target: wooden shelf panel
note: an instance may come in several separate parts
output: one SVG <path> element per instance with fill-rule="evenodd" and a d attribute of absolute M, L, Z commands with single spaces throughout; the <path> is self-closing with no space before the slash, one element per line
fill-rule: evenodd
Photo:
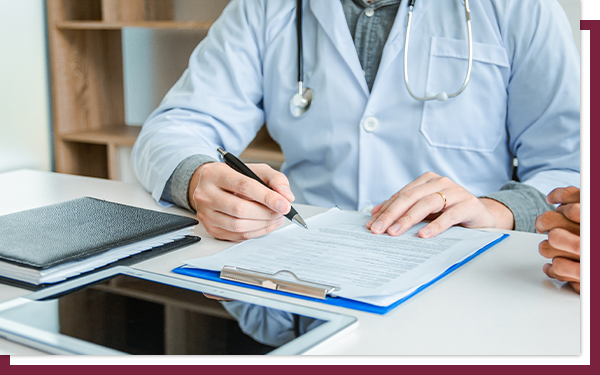
<path fill-rule="evenodd" d="M 91 144 L 126 146 L 134 147 L 133 146 L 141 130 L 141 126 L 117 126 L 100 130 L 76 132 L 59 135 L 60 140 L 64 141 Z M 285 159 L 279 147 L 274 141 L 269 138 L 264 138 L 259 135 L 240 156 L 243 161 L 250 163 L 266 163 L 279 170 Z"/>
<path fill-rule="evenodd" d="M 255 146 L 247 148 L 239 157 L 246 162 L 251 163 L 261 163 L 261 162 L 269 164 L 274 163 L 280 165 L 286 160 L 280 150 L 267 150 L 259 148 L 253 148 L 257 146 Z"/>
<path fill-rule="evenodd" d="M 94 21 L 63 21 L 55 23 L 55 28 L 62 30 L 121 30 L 125 28 L 145 28 L 156 29 L 179 30 L 207 30 L 212 26 L 213 22 L 184 21 L 138 21 L 116 22 Z"/>
<path fill-rule="evenodd" d="M 83 143 L 98 144 L 112 144 L 122 146 L 133 146 L 142 128 L 138 126 L 119 126 L 93 131 L 86 131 L 63 134 L 59 136 L 63 141 L 67 141 Z"/>
<path fill-rule="evenodd" d="M 280 170 L 285 159 L 278 144 L 271 138 L 265 126 L 263 126 L 254 139 L 240 156 L 241 160 L 247 163 L 266 163 L 276 170 Z"/>

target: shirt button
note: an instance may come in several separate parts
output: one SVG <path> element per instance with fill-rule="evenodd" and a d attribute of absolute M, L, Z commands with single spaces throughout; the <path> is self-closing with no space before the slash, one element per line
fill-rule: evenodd
<path fill-rule="evenodd" d="M 367 8 L 364 13 L 366 17 L 372 17 L 374 15 L 375 11 L 371 8 Z"/>
<path fill-rule="evenodd" d="M 363 125 L 364 130 L 370 133 L 375 132 L 379 126 L 379 121 L 374 117 L 369 117 L 364 120 Z"/>

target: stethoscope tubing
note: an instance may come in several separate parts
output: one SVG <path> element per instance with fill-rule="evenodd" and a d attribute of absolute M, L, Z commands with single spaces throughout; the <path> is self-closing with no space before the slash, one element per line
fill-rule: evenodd
<path fill-rule="evenodd" d="M 296 18 L 297 32 L 297 38 L 298 60 L 298 73 L 299 91 L 300 95 L 302 95 L 302 84 L 304 80 L 303 76 L 304 74 L 303 44 L 302 26 L 303 24 L 303 0 L 297 0 Z"/>
<path fill-rule="evenodd" d="M 462 86 L 459 90 L 452 94 L 448 94 L 446 98 L 441 98 L 439 95 L 444 93 L 438 94 L 434 96 L 430 96 L 420 97 L 413 93 L 409 85 L 408 70 L 408 51 L 412 18 L 412 14 L 415 2 L 415 0 L 412 0 L 409 4 L 409 11 L 407 23 L 407 28 L 405 40 L 404 59 L 404 76 L 405 84 L 410 95 L 417 100 L 421 101 L 440 100 L 445 100 L 448 98 L 453 98 L 458 96 L 465 90 L 469 83 L 472 70 L 473 54 L 472 32 L 471 23 L 471 18 L 468 0 L 464 0 L 465 4 L 465 12 L 468 36 L 468 48 L 469 52 L 468 63 L 468 67 L 466 77 Z"/>
<path fill-rule="evenodd" d="M 408 53 L 413 11 L 416 0 L 410 0 L 408 5 L 409 9 L 405 41 L 404 56 L 404 79 L 406 87 L 410 95 L 415 99 L 421 101 L 439 100 L 444 101 L 458 96 L 465 90 L 469 83 L 472 71 L 473 53 L 472 31 L 471 24 L 471 17 L 468 0 L 463 0 L 465 5 L 465 14 L 467 26 L 468 38 L 468 67 L 466 77 L 460 89 L 454 93 L 449 95 L 443 92 L 433 95 L 426 93 L 424 97 L 417 96 L 410 88 L 408 73 Z M 290 101 L 290 109 L 293 117 L 302 117 L 309 110 L 313 100 L 313 93 L 311 89 L 303 87 L 304 75 L 303 40 L 302 30 L 303 20 L 303 0 L 297 0 L 296 16 L 297 36 L 298 62 L 298 93 L 294 95 Z"/>

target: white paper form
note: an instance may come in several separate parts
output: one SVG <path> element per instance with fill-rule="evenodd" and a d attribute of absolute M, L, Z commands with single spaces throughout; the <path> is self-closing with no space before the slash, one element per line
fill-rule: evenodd
<path fill-rule="evenodd" d="M 422 239 L 415 235 L 426 223 L 421 223 L 401 236 L 393 237 L 386 234 L 376 235 L 366 229 L 366 223 L 371 217 L 358 213 L 333 209 L 307 220 L 308 230 L 292 225 L 263 237 L 245 242 L 213 255 L 187 261 L 187 266 L 220 272 L 225 265 L 272 274 L 282 270 L 291 271 L 302 280 L 339 287 L 335 295 L 380 306 L 387 306 L 437 277 L 450 267 L 501 237 L 502 233 L 492 233 L 454 227 L 434 238 Z"/>

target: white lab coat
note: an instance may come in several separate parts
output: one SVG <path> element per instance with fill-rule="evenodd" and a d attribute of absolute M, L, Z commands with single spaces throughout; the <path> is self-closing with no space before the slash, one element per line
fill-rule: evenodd
<path fill-rule="evenodd" d="M 519 179 L 546 194 L 556 186 L 579 185 L 579 152 L 580 92 L 579 59 L 565 14 L 556 0 L 471 0 L 474 63 L 471 80 L 464 94 L 444 102 L 434 101 L 423 103 L 410 97 L 404 83 L 403 56 L 408 8 L 403 1 L 387 42 L 372 93 L 368 88 L 339 0 L 305 0 L 304 5 L 304 49 L 305 85 L 313 89 L 315 98 L 310 111 L 299 120 L 290 115 L 290 99 L 297 89 L 296 0 L 233 0 L 192 55 L 188 69 L 145 124 L 132 153 L 132 165 L 139 179 L 158 201 L 170 175 L 181 161 L 192 154 L 206 154 L 218 159 L 217 146 L 240 155 L 265 121 L 272 137 L 280 144 L 286 159 L 283 170 L 299 203 L 358 210 L 380 203 L 424 172 L 431 171 L 447 176 L 477 196 L 497 191 L 511 179 L 513 156 L 519 157 Z M 467 37 L 464 8 L 459 0 L 419 0 L 414 10 L 409 51 L 409 79 L 414 93 L 423 96 L 426 91 L 454 93 L 462 84 L 467 70 Z"/>

